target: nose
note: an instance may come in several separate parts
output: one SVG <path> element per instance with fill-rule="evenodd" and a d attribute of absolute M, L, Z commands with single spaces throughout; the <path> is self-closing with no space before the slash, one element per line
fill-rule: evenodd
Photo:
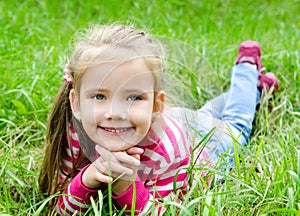
<path fill-rule="evenodd" d="M 121 104 L 113 103 L 111 105 L 106 111 L 104 115 L 104 117 L 108 120 L 126 120 L 128 115 L 126 108 L 123 104 L 123 107 Z"/>
<path fill-rule="evenodd" d="M 123 120 L 127 119 L 126 114 L 124 113 L 108 112 L 106 113 L 105 114 L 105 118 L 108 120 Z"/>

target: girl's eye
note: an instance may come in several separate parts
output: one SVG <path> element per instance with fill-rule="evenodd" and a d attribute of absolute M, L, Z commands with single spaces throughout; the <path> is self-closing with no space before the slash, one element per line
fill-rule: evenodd
<path fill-rule="evenodd" d="M 105 96 L 101 94 L 98 94 L 94 96 L 91 98 L 98 100 L 106 100 L 106 97 Z"/>
<path fill-rule="evenodd" d="M 142 97 L 138 95 L 133 95 L 129 96 L 127 100 L 129 101 L 133 101 L 142 100 Z"/>

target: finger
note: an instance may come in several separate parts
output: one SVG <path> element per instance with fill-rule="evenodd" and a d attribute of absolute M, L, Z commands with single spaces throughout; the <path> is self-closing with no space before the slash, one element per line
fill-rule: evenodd
<path fill-rule="evenodd" d="M 117 162 L 117 160 L 113 154 L 113 153 L 106 149 L 98 145 L 96 145 L 95 148 L 98 153 L 99 153 L 99 157 L 100 157 L 107 161 L 112 161 Z"/>
<path fill-rule="evenodd" d="M 102 156 L 104 156 L 110 154 L 110 151 L 109 151 L 101 146 L 97 145 L 95 145 L 95 150 Z"/>
<path fill-rule="evenodd" d="M 116 159 L 120 162 L 131 166 L 131 165 L 135 166 L 139 166 L 140 165 L 140 161 L 136 158 L 131 156 L 132 155 L 129 155 L 125 152 L 115 152 L 113 153 Z"/>
<path fill-rule="evenodd" d="M 134 181 L 135 179 L 135 175 L 126 175 L 125 173 L 121 174 L 117 173 L 113 173 L 112 175 L 114 179 L 114 181 L 121 179 L 123 180 L 130 181 Z"/>
<path fill-rule="evenodd" d="M 102 173 L 106 175 L 107 175 L 111 176 L 113 172 L 114 173 L 118 173 L 118 175 L 124 173 L 128 175 L 132 175 L 133 171 L 129 168 L 125 166 L 120 164 L 117 161 L 117 163 L 109 161 L 105 161 L 102 157 L 100 157 L 95 161 L 93 162 L 94 166 Z"/>
<path fill-rule="evenodd" d="M 96 161 L 93 162 L 93 164 L 97 169 L 98 170 L 102 173 L 106 175 L 110 174 L 109 173 L 109 172 L 105 166 L 103 164 L 104 162 L 100 156 Z"/>
<path fill-rule="evenodd" d="M 136 147 L 132 147 L 128 149 L 127 148 L 126 152 L 131 155 L 135 154 L 139 154 L 140 155 L 144 153 L 144 150 L 142 148 Z"/>
<path fill-rule="evenodd" d="M 127 175 L 132 175 L 133 173 L 132 169 L 126 167 L 116 163 L 114 163 L 105 162 L 102 164 L 108 172 L 109 174 L 113 173 L 117 173 L 121 174 L 125 173 Z"/>
<path fill-rule="evenodd" d="M 138 166 L 140 165 L 140 161 L 133 157 L 132 157 L 125 152 L 111 152 L 106 149 L 102 147 L 97 145 L 95 148 L 96 148 L 96 151 L 101 155 L 99 156 L 104 158 L 104 160 L 113 162 L 118 163 L 116 162 L 124 163 L 131 166 Z M 136 152 L 140 152 L 143 151 L 143 150 L 137 147 L 134 148 L 136 149 L 135 151 L 133 147 L 132 153 Z"/>
<path fill-rule="evenodd" d="M 139 154 L 135 154 L 131 156 L 138 160 L 140 161 L 140 155 Z"/>
<path fill-rule="evenodd" d="M 107 183 L 111 183 L 113 180 L 113 178 L 109 176 L 105 175 L 100 172 L 96 172 L 95 175 L 96 179 L 101 182 Z"/>

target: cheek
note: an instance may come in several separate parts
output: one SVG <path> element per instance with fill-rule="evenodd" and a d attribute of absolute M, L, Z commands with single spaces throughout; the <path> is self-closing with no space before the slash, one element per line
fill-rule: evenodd
<path fill-rule="evenodd" d="M 145 104 L 142 106 L 131 106 L 128 110 L 129 119 L 137 124 L 141 124 L 138 126 L 143 127 L 150 127 L 151 122 L 152 120 L 152 116 L 153 108 L 151 104 Z"/>
<path fill-rule="evenodd" d="M 95 122 L 99 121 L 99 118 L 102 114 L 102 109 L 100 109 L 100 107 L 98 103 L 91 101 L 93 102 L 89 102 L 81 103 L 81 113 L 82 121 L 86 121 L 91 123 L 95 123 Z"/>

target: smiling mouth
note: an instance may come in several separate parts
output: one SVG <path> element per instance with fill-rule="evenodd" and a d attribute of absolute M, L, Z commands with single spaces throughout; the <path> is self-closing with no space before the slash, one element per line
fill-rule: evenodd
<path fill-rule="evenodd" d="M 134 127 L 119 128 L 111 128 L 103 127 L 99 126 L 100 129 L 101 127 L 101 129 L 111 133 L 120 133 L 128 131 L 134 129 Z"/>

